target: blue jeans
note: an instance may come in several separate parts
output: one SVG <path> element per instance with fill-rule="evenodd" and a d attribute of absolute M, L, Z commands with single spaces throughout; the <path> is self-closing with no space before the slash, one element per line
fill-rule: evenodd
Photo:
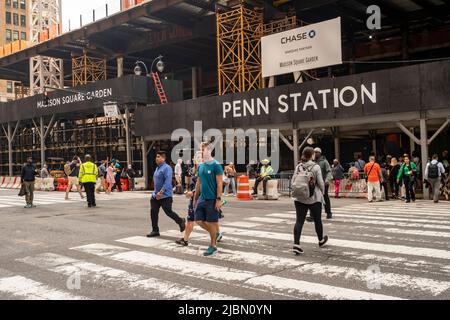
<path fill-rule="evenodd" d="M 235 194 L 236 196 L 236 182 L 235 177 L 229 177 L 230 182 L 229 183 L 229 184 L 225 186 L 224 193 L 224 195 L 228 195 L 229 193 L 229 187 L 231 184 L 232 191 L 234 196 Z"/>

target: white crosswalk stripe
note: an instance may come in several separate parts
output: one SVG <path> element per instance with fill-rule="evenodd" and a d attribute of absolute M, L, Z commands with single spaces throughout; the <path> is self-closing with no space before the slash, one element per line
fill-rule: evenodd
<path fill-rule="evenodd" d="M 292 211 L 277 212 L 255 217 L 244 217 L 239 221 L 223 221 L 220 228 L 224 235 L 224 241 L 219 245 L 219 252 L 208 258 L 203 257 L 203 252 L 209 244 L 209 235 L 198 227 L 194 230 L 188 247 L 181 247 L 173 242 L 181 236 L 179 230 L 162 231 L 163 238 L 150 238 L 135 236 L 73 247 L 63 254 L 47 252 L 16 259 L 16 261 L 65 279 L 78 272 L 82 279 L 95 287 L 118 288 L 124 292 L 139 292 L 153 299 L 223 300 L 239 299 L 243 289 L 267 297 L 294 299 L 353 299 L 384 300 L 424 297 L 440 299 L 449 297 L 450 287 L 450 251 L 444 247 L 450 233 L 445 231 L 450 225 L 450 221 L 443 212 L 436 213 L 430 203 L 418 203 L 426 214 L 403 212 L 404 204 L 399 203 L 390 207 L 384 204 L 372 206 L 367 213 L 355 205 L 346 206 L 334 211 L 336 219 L 326 222 L 325 227 L 331 230 L 328 246 L 320 250 L 314 231 L 314 224 L 306 225 L 301 241 L 307 254 L 301 257 L 294 257 L 290 251 L 293 239 L 292 229 L 296 216 Z M 92 299 L 90 290 L 77 292 L 75 296 L 71 291 L 56 289 L 41 280 L 39 272 L 34 280 L 15 274 L 0 278 L 0 294 L 25 299 Z M 380 266 L 380 272 L 375 274 L 369 267 Z M 52 196 L 46 195 L 42 201 L 49 202 Z M 380 285 L 378 289 L 371 288 L 370 283 Z M 63 288 L 65 284 L 59 283 L 58 288 Z M 145 193 L 137 197 L 149 197 Z M 439 208 L 449 208 L 446 204 Z M 171 276 L 160 276 L 167 273 Z"/>
<path fill-rule="evenodd" d="M 154 278 L 146 278 L 142 275 L 130 273 L 126 271 L 107 267 L 55 254 L 48 253 L 17 260 L 36 267 L 41 268 L 67 276 L 71 276 L 75 274 L 79 274 L 85 282 L 87 278 L 92 282 L 99 282 L 132 290 L 137 289 L 141 289 L 153 294 L 157 297 L 161 297 L 165 299 L 184 299 L 187 297 L 192 300 L 236 300 L 237 298 L 230 296 L 187 286 L 180 285 L 175 283 Z"/>
<path fill-rule="evenodd" d="M 275 276 L 263 275 L 254 272 L 220 266 L 203 262 L 192 261 L 158 255 L 140 251 L 132 251 L 122 247 L 116 247 L 104 244 L 94 244 L 73 248 L 76 250 L 109 258 L 109 259 L 159 270 L 163 270 L 201 279 L 205 279 L 222 283 L 231 283 L 252 289 L 258 288 L 263 291 L 291 295 L 315 297 L 326 299 L 349 299 L 392 300 L 396 300 L 401 299 L 396 297 L 339 287 Z"/>
<path fill-rule="evenodd" d="M 34 197 L 33 204 L 41 206 L 60 204 L 71 204 L 83 202 L 87 202 L 85 199 L 81 199 L 79 195 L 71 192 L 69 200 L 65 200 L 65 192 L 35 192 Z M 122 193 L 114 193 L 110 195 L 103 194 L 96 194 L 96 201 L 98 202 L 114 200 L 124 200 L 141 199 L 150 198 L 149 194 L 141 192 L 124 192 Z M 10 195 L 0 194 L 0 208 L 22 207 L 25 206 L 25 198 L 14 195 Z"/>
<path fill-rule="evenodd" d="M 0 293 L 7 293 L 11 295 L 22 299 L 31 300 L 86 300 L 87 298 L 80 296 L 72 295 L 71 293 L 52 288 L 39 282 L 26 278 L 22 276 L 14 276 L 10 277 L 0 278 Z"/>
<path fill-rule="evenodd" d="M 305 264 L 304 261 L 292 258 L 286 258 L 252 252 L 234 250 L 220 249 L 220 254 L 213 256 L 214 259 L 224 260 L 231 262 L 240 262 L 252 265 L 263 266 L 269 268 L 296 268 L 291 270 L 301 275 L 306 274 L 320 275 L 327 277 L 344 277 L 345 279 L 366 282 L 372 275 L 366 270 L 359 270 L 355 268 L 347 267 L 343 267 L 321 263 Z M 428 294 L 437 295 L 445 291 L 450 288 L 450 282 L 444 281 L 437 281 L 420 277 L 415 277 L 391 273 L 381 273 L 377 280 L 379 284 L 385 286 L 402 288 L 408 291 L 423 291 Z M 118 242 L 177 253 L 187 253 L 193 255 L 200 255 L 202 252 L 200 247 L 192 246 L 185 248 L 179 247 L 171 241 L 160 239 L 151 239 L 143 237 L 133 237 L 117 240 Z"/>

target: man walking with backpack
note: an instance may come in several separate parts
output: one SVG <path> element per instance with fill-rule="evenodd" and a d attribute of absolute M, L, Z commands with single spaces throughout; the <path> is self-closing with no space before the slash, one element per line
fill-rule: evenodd
<path fill-rule="evenodd" d="M 425 172 L 424 178 L 429 181 L 432 187 L 434 204 L 439 202 L 440 190 L 441 178 L 445 173 L 445 169 L 442 163 L 438 161 L 438 156 L 439 155 L 435 154 L 432 156 L 432 160 L 431 162 L 427 164 Z"/>

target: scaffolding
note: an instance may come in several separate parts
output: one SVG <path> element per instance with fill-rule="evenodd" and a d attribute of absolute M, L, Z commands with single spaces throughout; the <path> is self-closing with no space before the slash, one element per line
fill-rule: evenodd
<path fill-rule="evenodd" d="M 72 86 L 84 85 L 88 83 L 107 79 L 106 63 L 106 59 L 95 58 L 87 56 L 85 51 L 82 56 L 78 57 L 72 56 Z"/>
<path fill-rule="evenodd" d="M 50 57 L 41 56 L 37 56 L 30 59 L 30 94 L 32 95 L 42 93 L 46 87 L 56 88 L 60 88 L 64 87 L 63 67 L 63 60 Z M 40 41 L 40 35 L 50 29 L 54 29 L 54 26 L 59 26 L 61 15 L 61 0 L 31 0 L 31 8 L 30 12 L 31 16 L 31 33 L 30 37 L 31 41 L 31 45 L 37 45 Z M 60 26 L 55 29 L 60 32 Z"/>
<path fill-rule="evenodd" d="M 127 159 L 126 142 L 126 129 L 124 124 L 119 118 L 107 118 L 93 115 L 83 119 L 60 119 L 50 123 L 49 132 L 45 139 L 45 151 L 50 155 L 44 160 L 51 170 L 61 170 L 66 162 L 71 160 L 76 155 L 82 156 L 90 153 L 95 161 L 117 159 L 124 163 Z M 36 160 L 36 165 L 40 167 L 41 144 L 39 131 L 39 127 L 29 123 L 21 122 L 17 127 L 17 132 L 14 138 L 14 145 L 12 156 L 13 175 L 18 175 L 28 156 L 32 156 Z M 9 176 L 9 168 L 7 128 L 0 129 L 0 176 Z M 142 170 L 142 138 L 131 135 L 131 162 L 136 170 Z M 134 116 L 130 115 L 130 125 L 134 124 Z"/>
<path fill-rule="evenodd" d="M 243 1 L 239 1 L 241 2 L 230 11 L 221 13 L 222 12 L 216 12 L 217 43 L 218 53 L 218 81 L 219 95 L 230 93 L 242 92 L 260 89 L 264 87 L 262 76 L 261 51 L 261 38 L 263 34 L 263 14 L 261 9 L 256 8 L 252 9 L 248 9 Z"/>

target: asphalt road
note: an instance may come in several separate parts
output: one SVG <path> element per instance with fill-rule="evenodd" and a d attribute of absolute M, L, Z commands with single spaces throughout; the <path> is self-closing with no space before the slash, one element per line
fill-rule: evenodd
<path fill-rule="evenodd" d="M 90 209 L 72 192 L 70 202 L 64 201 L 64 194 L 55 192 L 36 194 L 37 208 L 24 210 L 23 198 L 17 197 L 17 190 L 0 190 L 0 299 L 248 299 L 450 299 L 450 202 L 435 204 L 423 200 L 412 204 L 395 201 L 369 204 L 363 199 L 343 199 L 333 200 L 334 219 L 324 221 L 325 232 L 330 236 L 329 245 L 319 249 L 313 223 L 305 223 L 302 246 L 306 254 L 297 257 L 292 254 L 292 232 L 295 221 L 294 206 L 292 200 L 240 202 L 230 198 L 224 210 L 225 218 L 220 222 L 224 237 L 216 255 L 206 258 L 201 255 L 208 245 L 207 234 L 196 227 L 189 248 L 180 248 L 173 241 L 181 237 L 176 224 L 160 212 L 161 239 L 148 239 L 144 236 L 150 232 L 149 193 L 125 193 L 99 196 L 97 209 Z M 186 216 L 187 198 L 180 196 L 174 199 L 174 209 L 181 215 Z"/>

